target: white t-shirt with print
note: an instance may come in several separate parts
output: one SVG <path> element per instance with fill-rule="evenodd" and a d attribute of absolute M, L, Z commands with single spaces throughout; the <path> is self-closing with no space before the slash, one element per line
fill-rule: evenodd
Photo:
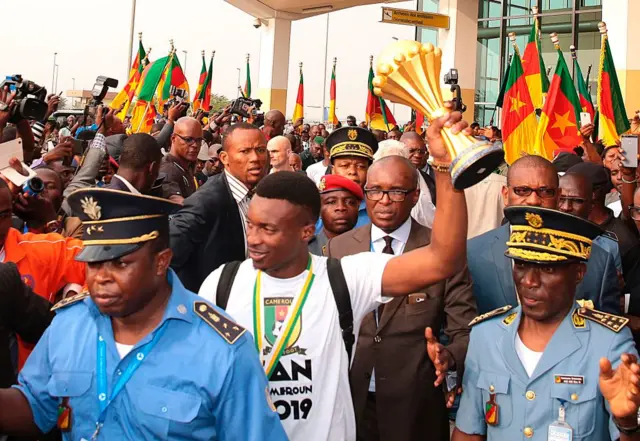
<path fill-rule="evenodd" d="M 356 441 L 355 419 L 348 377 L 348 369 L 350 364 L 343 341 L 337 307 L 331 290 L 326 266 L 327 258 L 313 255 L 312 262 L 315 278 L 299 320 L 270 379 L 269 385 L 271 398 L 279 414 L 287 435 L 293 441 Z M 354 319 L 354 334 L 357 338 L 361 322 L 366 314 L 374 310 L 381 303 L 390 300 L 381 296 L 383 270 L 389 260 L 395 256 L 368 252 L 345 257 L 341 261 L 351 300 Z M 306 269 L 302 274 L 290 279 L 275 279 L 263 273 L 261 277 L 261 296 L 264 302 L 263 315 L 263 348 L 270 348 L 283 327 L 278 318 L 285 316 L 292 299 L 299 294 L 308 275 Z M 226 310 L 237 322 L 255 336 L 253 325 L 253 294 L 257 271 L 253 267 L 252 260 L 246 260 L 239 268 L 229 298 Z M 208 276 L 200 288 L 199 295 L 215 304 L 216 291 L 222 267 Z"/>

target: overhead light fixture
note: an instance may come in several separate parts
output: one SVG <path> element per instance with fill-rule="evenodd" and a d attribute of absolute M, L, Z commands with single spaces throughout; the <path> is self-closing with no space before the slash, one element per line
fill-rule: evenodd
<path fill-rule="evenodd" d="M 308 8 L 303 8 L 302 11 L 304 13 L 317 13 L 330 12 L 334 9 L 332 5 L 323 5 L 325 6 L 320 6 Z"/>

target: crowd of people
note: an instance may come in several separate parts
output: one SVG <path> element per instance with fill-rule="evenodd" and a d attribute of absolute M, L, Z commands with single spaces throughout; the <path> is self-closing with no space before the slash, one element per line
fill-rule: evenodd
<path fill-rule="evenodd" d="M 350 115 L 342 128 L 288 120 L 278 109 L 244 118 L 231 112 L 230 106 L 217 113 L 187 115 L 187 104 L 175 103 L 156 119 L 150 134 L 131 134 L 115 110 L 99 107 L 94 116 L 55 118 L 59 98 L 51 95 L 43 121 L 11 121 L 13 94 L 0 90 L 0 135 L 3 145 L 20 138 L 24 163 L 13 157 L 7 167 L 24 176 L 30 171 L 45 184 L 41 192 L 27 191 L 2 171 L 0 195 L 0 440 L 140 440 L 144 439 L 344 441 L 639 440 L 640 372 L 636 342 L 640 337 L 640 199 L 637 169 L 623 166 L 625 152 L 618 145 L 604 146 L 593 139 L 593 126 L 582 127 L 583 144 L 550 160 L 526 155 L 465 190 L 454 189 L 450 172 L 452 157 L 440 132 L 445 127 L 491 143 L 500 143 L 500 129 L 466 123 L 459 112 L 450 111 L 424 128 L 411 123 L 384 131 L 369 129 Z"/>

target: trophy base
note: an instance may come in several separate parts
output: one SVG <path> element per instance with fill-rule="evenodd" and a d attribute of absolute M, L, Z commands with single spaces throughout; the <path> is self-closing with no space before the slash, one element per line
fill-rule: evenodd
<path fill-rule="evenodd" d="M 461 152 L 453 161 L 451 165 L 451 173 L 453 185 L 456 189 L 461 190 L 468 188 L 476 184 L 492 173 L 504 160 L 504 152 L 500 144 L 493 144 L 483 141 L 477 143 Z"/>

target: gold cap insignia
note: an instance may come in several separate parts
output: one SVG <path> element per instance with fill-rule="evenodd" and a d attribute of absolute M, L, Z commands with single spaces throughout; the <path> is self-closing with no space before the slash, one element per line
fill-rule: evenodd
<path fill-rule="evenodd" d="M 326 187 L 326 184 L 325 179 L 326 178 L 322 177 L 318 185 L 319 192 L 320 191 L 324 191 Z"/>
<path fill-rule="evenodd" d="M 83 211 L 90 219 L 95 220 L 99 220 L 101 217 L 101 208 L 98 204 L 93 198 L 94 197 L 89 196 L 82 199 L 81 204 Z"/>
<path fill-rule="evenodd" d="M 531 227 L 536 228 L 541 228 L 543 225 L 543 221 L 541 216 L 537 214 L 530 213 L 526 213 L 525 215 L 525 219 Z"/>
<path fill-rule="evenodd" d="M 349 139 L 349 140 L 354 141 L 357 139 L 357 131 L 354 129 L 352 129 L 348 131 L 347 135 Z"/>

